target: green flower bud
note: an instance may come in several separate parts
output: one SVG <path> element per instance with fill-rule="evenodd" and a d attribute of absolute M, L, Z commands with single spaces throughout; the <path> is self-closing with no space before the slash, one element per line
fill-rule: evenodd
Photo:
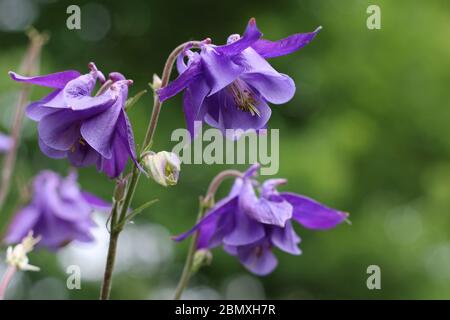
<path fill-rule="evenodd" d="M 178 156 L 174 153 L 165 151 L 162 151 L 157 153 L 151 152 L 147 153 L 143 158 L 144 167 L 148 174 L 150 176 L 158 183 L 164 186 L 169 186 L 177 184 L 180 171 L 181 162 Z"/>

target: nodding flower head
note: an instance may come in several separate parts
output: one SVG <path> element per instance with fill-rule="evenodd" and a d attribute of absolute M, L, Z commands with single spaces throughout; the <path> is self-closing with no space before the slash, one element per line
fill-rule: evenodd
<path fill-rule="evenodd" d="M 243 35 L 233 34 L 229 36 L 225 45 L 215 45 L 208 41 L 203 41 L 199 47 L 199 52 L 193 50 L 191 46 L 187 46 L 177 59 L 177 66 L 180 76 L 175 80 L 157 91 L 162 102 L 184 90 L 184 111 L 188 129 L 193 137 L 195 121 L 203 121 L 213 127 L 219 128 L 223 133 L 227 129 L 258 130 L 266 127 L 271 114 L 271 110 L 267 103 L 280 104 L 286 103 L 293 97 L 296 89 L 294 81 L 286 75 L 278 72 L 268 63 L 266 59 L 293 53 L 308 44 L 316 35 L 320 29 L 313 32 L 301 34 L 295 34 L 278 41 L 264 40 L 256 25 L 256 20 L 251 18 Z"/>
<path fill-rule="evenodd" d="M 323 230 L 333 228 L 347 218 L 347 213 L 330 208 L 310 198 L 293 193 L 277 191 L 277 187 L 286 183 L 287 179 L 269 179 L 261 184 L 257 181 L 255 175 L 260 165 L 252 165 L 241 177 L 237 178 L 228 196 L 218 202 L 206 215 L 202 220 L 189 231 L 175 238 L 178 242 L 183 240 L 195 232 L 199 232 L 197 249 L 210 249 L 221 245 L 227 253 L 237 257 L 246 268 L 255 274 L 264 275 L 271 273 L 277 265 L 277 260 L 272 249 L 277 248 L 293 255 L 299 255 L 301 251 L 298 246 L 300 239 L 293 229 L 292 222 L 296 221 L 308 229 Z"/>
<path fill-rule="evenodd" d="M 26 113 L 29 118 L 38 122 L 39 145 L 43 153 L 52 158 L 68 158 L 73 166 L 85 166 L 96 165 L 98 170 L 104 172 L 111 178 L 117 177 L 124 170 L 129 157 L 137 164 L 133 133 L 128 117 L 125 111 L 125 106 L 128 95 L 128 88 L 133 82 L 125 78 L 121 73 L 113 72 L 109 74 L 111 82 L 106 85 L 94 96 L 93 92 L 97 80 L 105 83 L 105 77 L 92 61 L 88 66 L 91 72 L 83 75 L 76 71 L 65 71 L 44 76 L 28 77 L 19 76 L 11 71 L 10 75 L 14 80 L 54 88 L 55 90 L 47 96 L 40 100 L 32 103 L 27 107 Z"/>

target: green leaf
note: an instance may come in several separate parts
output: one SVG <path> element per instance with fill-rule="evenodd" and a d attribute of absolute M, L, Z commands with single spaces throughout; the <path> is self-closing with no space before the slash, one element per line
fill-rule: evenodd
<path fill-rule="evenodd" d="M 126 101 L 125 108 L 127 111 L 130 108 L 139 101 L 140 98 L 146 93 L 147 93 L 147 90 L 142 90 L 134 96 L 130 98 Z"/>
<path fill-rule="evenodd" d="M 136 209 L 134 210 L 125 217 L 124 221 L 123 221 L 119 223 L 119 227 L 123 227 L 126 223 L 130 221 L 136 216 L 144 210 L 149 207 L 155 203 L 159 201 L 159 199 L 154 199 L 152 200 L 147 202 Z"/>

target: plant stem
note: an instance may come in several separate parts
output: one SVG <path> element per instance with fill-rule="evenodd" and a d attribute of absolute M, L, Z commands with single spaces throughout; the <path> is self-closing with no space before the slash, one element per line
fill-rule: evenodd
<path fill-rule="evenodd" d="M 120 232 L 117 232 L 115 227 L 117 223 L 118 202 L 114 201 L 113 207 L 111 212 L 110 223 L 110 238 L 109 243 L 106 263 L 104 275 L 104 279 L 102 284 L 101 291 L 100 299 L 105 300 L 109 299 L 111 289 L 112 281 L 112 274 L 114 266 L 117 248 L 117 243 Z"/>
<path fill-rule="evenodd" d="M 171 73 L 175 62 L 179 54 L 188 46 L 200 46 L 202 42 L 200 41 L 190 41 L 180 45 L 173 50 L 166 61 L 162 75 L 161 82 L 161 87 L 165 87 L 169 82 Z M 150 122 L 146 134 L 143 145 L 143 151 L 152 143 L 153 138 L 156 128 L 162 104 L 157 94 L 155 92 L 154 97 L 154 105 Z"/>
<path fill-rule="evenodd" d="M 120 214 L 117 221 L 115 217 L 113 220 L 113 213 L 116 217 L 119 209 L 117 206 L 111 211 L 111 229 L 109 246 L 103 282 L 101 292 L 100 299 L 105 300 L 109 299 L 111 288 L 115 259 L 117 252 L 117 244 L 120 233 L 124 227 L 124 223 L 138 183 L 141 172 L 135 165 L 132 173 L 131 180 L 125 194 L 123 203 L 120 209 Z M 144 152 L 151 144 L 153 140 L 161 110 L 162 103 L 159 99 L 158 95 L 155 92 L 154 97 L 154 104 L 147 131 L 142 145 L 141 152 Z M 177 57 L 187 45 L 200 45 L 201 42 L 197 41 L 191 41 L 183 44 L 177 47 L 172 51 L 167 60 L 163 69 L 161 86 L 163 87 L 167 85 L 170 79 L 170 75 L 173 69 L 173 65 Z M 140 163 L 141 158 L 140 154 L 138 160 Z"/>
<path fill-rule="evenodd" d="M 8 267 L 4 275 L 0 284 L 0 300 L 4 300 L 5 294 L 8 287 L 16 271 L 16 267 L 12 266 L 8 266 Z"/>
<path fill-rule="evenodd" d="M 209 186 L 205 198 L 201 197 L 199 201 L 199 210 L 196 221 L 196 224 L 199 223 L 204 216 L 206 211 L 213 206 L 214 198 L 215 194 L 223 181 L 228 178 L 233 177 L 237 178 L 242 177 L 242 172 L 235 170 L 224 170 L 214 177 Z M 175 292 L 174 299 L 179 300 L 184 290 L 187 286 L 189 282 L 190 278 L 192 274 L 192 268 L 197 245 L 197 241 L 199 236 L 199 231 L 196 231 L 192 237 L 183 269 L 182 274 L 179 281 Z"/>
<path fill-rule="evenodd" d="M 31 89 L 31 84 L 23 84 L 17 104 L 11 132 L 12 144 L 11 148 L 6 155 L 3 165 L 2 172 L 0 190 L 0 213 L 4 205 L 10 190 L 11 184 L 11 179 L 14 171 L 21 132 L 22 124 L 26 106 L 28 102 Z M 27 76 L 37 71 L 39 64 L 39 60 L 42 47 L 47 42 L 48 38 L 46 34 L 39 34 L 36 30 L 32 29 L 28 33 L 30 43 L 22 64 L 23 73 Z"/>
<path fill-rule="evenodd" d="M 188 252 L 181 276 L 174 295 L 174 300 L 179 300 L 184 290 L 187 286 L 192 272 L 192 266 L 196 249 L 199 233 L 195 232 L 191 240 L 189 247 Z M 196 222 L 200 221 L 203 217 L 207 207 L 205 204 L 204 199 L 200 196 L 199 203 L 199 209 Z"/>

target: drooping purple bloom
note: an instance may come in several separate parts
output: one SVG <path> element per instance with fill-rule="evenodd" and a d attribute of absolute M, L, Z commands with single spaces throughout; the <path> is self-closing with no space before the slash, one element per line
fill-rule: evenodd
<path fill-rule="evenodd" d="M 40 172 L 35 178 L 33 184 L 33 194 L 30 203 L 19 211 L 15 216 L 9 227 L 4 241 L 9 244 L 14 243 L 19 243 L 31 230 L 37 236 L 42 236 L 38 245 L 54 250 L 69 243 L 74 240 L 85 242 L 94 241 L 91 233 L 91 229 L 96 226 L 91 217 L 94 209 L 101 210 L 108 210 L 111 205 L 89 193 L 81 191 L 77 182 L 77 174 L 73 171 L 66 177 L 62 177 L 56 173 L 48 170 Z"/>
<path fill-rule="evenodd" d="M 205 41 L 201 44 L 200 52 L 194 52 L 188 48 L 178 57 L 177 66 L 180 76 L 168 85 L 158 91 L 160 99 L 164 101 L 184 90 L 184 111 L 188 129 L 194 136 L 194 121 L 203 121 L 213 127 L 221 129 L 224 133 L 225 129 L 258 129 L 265 128 L 272 112 L 267 103 L 280 104 L 285 103 L 291 99 L 295 92 L 295 83 L 289 76 L 279 73 L 268 63 L 266 59 L 289 54 L 302 48 L 314 38 L 320 29 L 310 33 L 295 34 L 275 42 L 261 39 L 262 35 L 256 25 L 255 19 L 251 19 L 242 37 L 236 34 L 230 35 L 226 45 L 217 46 Z"/>
<path fill-rule="evenodd" d="M 179 242 L 197 231 L 199 232 L 197 248 L 213 248 L 221 245 L 227 253 L 237 257 L 246 268 L 257 275 L 266 275 L 273 271 L 277 265 L 277 260 L 272 249 L 276 247 L 283 251 L 295 255 L 301 254 L 299 247 L 300 239 L 293 229 L 292 222 L 295 221 L 308 229 L 325 230 L 332 228 L 346 219 L 348 214 L 344 212 L 329 208 L 310 198 L 293 193 L 279 192 L 275 189 L 278 185 L 286 183 L 286 179 L 269 179 L 259 186 L 259 197 L 253 188 L 258 182 L 253 178 L 260 165 L 253 165 L 244 175 L 236 180 L 229 195 L 217 203 L 200 222 L 189 231 L 175 238 Z"/>
<path fill-rule="evenodd" d="M 13 142 L 11 137 L 0 133 L 0 153 L 4 153 L 9 151 L 11 149 Z"/>
<path fill-rule="evenodd" d="M 27 108 L 27 116 L 31 119 L 38 122 L 39 144 L 42 152 L 52 158 L 68 158 L 72 165 L 80 167 L 96 165 L 98 170 L 104 172 L 111 178 L 117 177 L 124 169 L 129 157 L 137 164 L 135 152 L 134 139 L 131 125 L 125 110 L 125 105 L 128 94 L 128 86 L 133 83 L 118 72 L 110 73 L 110 78 L 113 82 L 111 86 L 101 94 L 97 96 L 91 96 L 98 78 L 102 83 L 106 79 L 93 63 L 89 63 L 90 73 L 82 75 L 75 71 L 66 71 L 45 76 L 29 77 L 22 77 L 10 71 L 13 80 L 55 88 L 52 93 L 40 100 L 32 103 Z"/>

